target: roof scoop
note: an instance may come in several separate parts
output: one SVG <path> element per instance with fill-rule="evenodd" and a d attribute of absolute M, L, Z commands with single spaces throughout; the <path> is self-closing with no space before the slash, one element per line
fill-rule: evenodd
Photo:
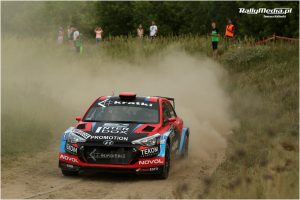
<path fill-rule="evenodd" d="M 119 94 L 120 99 L 126 101 L 134 100 L 136 97 L 136 93 L 130 92 L 123 92 Z"/>

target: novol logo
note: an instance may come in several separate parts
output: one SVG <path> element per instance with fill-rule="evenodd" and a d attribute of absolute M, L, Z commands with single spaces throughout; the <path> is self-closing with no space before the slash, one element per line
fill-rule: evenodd
<path fill-rule="evenodd" d="M 107 140 L 103 141 L 103 144 L 106 146 L 110 146 L 114 144 L 115 143 L 111 140 Z"/>

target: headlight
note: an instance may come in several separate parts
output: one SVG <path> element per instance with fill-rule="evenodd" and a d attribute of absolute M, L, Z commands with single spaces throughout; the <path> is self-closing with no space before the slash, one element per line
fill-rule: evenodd
<path fill-rule="evenodd" d="M 151 136 L 136 140 L 132 141 L 132 144 L 137 144 L 145 146 L 153 146 L 157 144 L 157 140 L 159 140 L 160 134 L 156 133 L 158 134 L 155 134 Z"/>
<path fill-rule="evenodd" d="M 73 143 L 84 142 L 87 140 L 75 134 L 71 131 L 68 136 L 67 140 L 69 143 Z"/>

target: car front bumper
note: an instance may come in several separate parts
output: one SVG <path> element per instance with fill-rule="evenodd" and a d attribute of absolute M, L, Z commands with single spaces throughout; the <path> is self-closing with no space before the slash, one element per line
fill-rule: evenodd
<path fill-rule="evenodd" d="M 164 163 L 164 157 L 156 156 L 157 157 L 145 158 L 140 158 L 135 162 L 132 164 L 101 164 L 89 163 L 84 161 L 78 156 L 65 153 L 59 153 L 59 167 L 63 169 L 71 171 L 75 171 L 86 170 L 86 169 L 99 171 L 112 172 L 138 173 L 158 173 L 162 170 Z"/>

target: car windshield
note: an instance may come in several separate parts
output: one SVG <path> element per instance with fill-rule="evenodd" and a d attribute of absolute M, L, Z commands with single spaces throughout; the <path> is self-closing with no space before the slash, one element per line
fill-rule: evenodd
<path fill-rule="evenodd" d="M 88 112 L 83 120 L 83 121 L 102 122 L 114 122 L 135 123 L 141 123 L 154 124 L 159 122 L 159 113 L 157 107 L 155 108 L 144 107 L 135 105 L 120 105 L 116 106 L 93 106 Z"/>

